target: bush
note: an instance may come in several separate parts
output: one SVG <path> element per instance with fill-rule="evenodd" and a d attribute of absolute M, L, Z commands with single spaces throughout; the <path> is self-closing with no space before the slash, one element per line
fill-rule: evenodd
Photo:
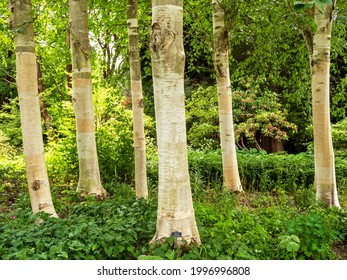
<path fill-rule="evenodd" d="M 122 96 L 122 94 L 111 89 L 103 88 L 96 88 L 94 91 L 96 134 L 96 138 L 99 166 L 101 178 L 104 183 L 111 182 L 115 180 L 132 183 L 134 175 L 134 159 L 132 115 L 130 99 Z M 73 107 L 71 102 L 65 102 L 51 107 L 52 114 L 60 117 L 54 120 L 54 129 L 47 134 L 49 134 L 46 148 L 46 155 L 49 177 L 54 185 L 71 184 L 77 184 L 78 176 L 78 156 L 76 140 L 76 133 Z M 153 142 L 151 138 L 154 134 L 153 123 L 150 117 L 145 116 L 146 136 L 149 143 Z"/>
<path fill-rule="evenodd" d="M 19 102 L 19 98 L 17 97 L 10 100 L 9 103 L 2 103 L 0 112 L 1 134 L 0 138 L 6 138 L 12 146 L 17 147 L 21 147 L 22 143 L 21 123 L 20 119 Z"/>
<path fill-rule="evenodd" d="M 251 148 L 264 149 L 265 144 L 261 140 L 265 137 L 282 142 L 288 140 L 288 132 L 295 133 L 297 128 L 295 124 L 286 121 L 287 113 L 283 111 L 279 102 L 277 94 L 268 90 L 262 90 L 257 80 L 248 79 L 250 80 L 240 82 L 244 88 L 238 88 L 232 92 L 233 110 L 233 117 L 235 129 L 235 137 L 238 145 L 242 148 Z M 186 111 L 187 109 L 187 136 L 189 145 L 196 149 L 212 150 L 220 147 L 219 130 L 218 96 L 216 86 L 201 87 L 200 85 L 191 95 L 187 100 Z"/>
<path fill-rule="evenodd" d="M 133 135 L 133 117 L 131 107 L 131 101 L 130 97 L 124 97 L 122 93 L 115 90 L 103 88 L 97 88 L 94 92 L 95 113 L 96 123 L 96 135 L 100 170 L 101 176 L 104 182 L 109 182 L 115 180 L 124 182 L 133 183 L 134 179 L 134 158 Z M 149 116 L 144 116 L 145 126 L 145 131 L 147 144 L 151 142 L 154 134 L 154 125 L 152 120 Z"/>
<path fill-rule="evenodd" d="M 276 189 L 280 189 L 291 192 L 295 192 L 312 189 L 314 181 L 314 161 L 313 154 L 309 152 L 297 154 L 286 154 L 276 153 L 268 154 L 263 151 L 258 151 L 254 149 L 249 151 L 239 150 L 237 154 L 239 171 L 242 185 L 245 191 L 270 191 Z M 201 192 L 205 192 L 214 187 L 221 189 L 223 180 L 221 150 L 207 151 L 189 149 L 188 154 L 189 166 L 192 188 L 198 187 L 195 193 Z M 336 168 L 337 184 L 340 189 L 347 188 L 347 168 L 347 161 L 343 158 L 336 157 Z M 158 173 L 157 158 L 155 155 L 149 155 L 148 162 L 148 176 L 151 182 L 157 182 L 157 171 Z"/>
<path fill-rule="evenodd" d="M 193 148 L 208 150 L 212 150 L 220 147 L 219 132 L 218 105 L 217 98 L 218 96 L 216 87 L 209 86 L 211 87 L 198 87 L 187 100 L 186 109 L 187 137 L 189 145 Z"/>
<path fill-rule="evenodd" d="M 120 181 L 132 182 L 134 177 L 134 158 L 133 139 L 132 128 L 131 113 L 129 110 L 125 111 L 117 113 L 120 115 L 118 115 L 105 123 L 96 131 L 99 163 L 101 178 L 106 182 L 116 179 Z"/>
<path fill-rule="evenodd" d="M 314 168 L 313 155 L 309 153 L 303 153 L 295 155 L 279 154 L 270 154 L 255 152 L 247 153 L 243 152 L 239 152 L 238 157 L 240 175 L 242 182 L 246 189 L 251 190 L 269 191 L 277 187 L 292 192 L 300 188 L 308 188 L 313 185 L 314 177 Z"/>
<path fill-rule="evenodd" d="M 269 191 L 276 188 L 280 188 L 289 191 L 294 191 L 302 187 L 307 188 L 313 185 L 314 174 L 313 155 L 309 153 L 304 153 L 296 155 L 278 154 L 268 154 L 254 150 L 249 151 L 238 151 L 238 166 L 241 179 L 243 186 L 246 191 L 258 190 L 259 191 Z M 210 186 L 217 182 L 222 182 L 222 163 L 220 150 L 212 151 L 199 151 L 189 150 L 189 162 L 191 177 L 195 177 L 197 173 L 201 176 L 201 180 L 205 183 L 205 186 Z"/>
<path fill-rule="evenodd" d="M 0 205 L 2 204 L 7 206 L 9 202 L 19 195 L 19 194 L 23 189 L 26 184 L 25 168 L 23 155 L 21 154 L 21 150 L 13 146 L 9 140 L 9 139 L 4 136 L 0 130 L 0 193 L 2 194 L 0 197 Z"/>
<path fill-rule="evenodd" d="M 347 148 L 347 120 L 345 119 L 344 119 L 339 122 L 333 125 L 332 126 L 332 131 L 333 143 L 335 150 L 338 150 L 338 152 L 341 152 L 341 150 L 345 152 L 346 152 Z"/>
<path fill-rule="evenodd" d="M 51 131 L 47 132 L 48 135 L 45 147 L 45 153 L 48 175 L 52 186 L 65 185 L 77 185 L 78 177 L 78 159 L 76 137 L 76 131 L 73 107 L 72 103 L 69 101 L 64 101 L 60 104 L 54 104 L 50 109 L 54 116 L 58 116 L 53 121 L 54 124 Z"/>

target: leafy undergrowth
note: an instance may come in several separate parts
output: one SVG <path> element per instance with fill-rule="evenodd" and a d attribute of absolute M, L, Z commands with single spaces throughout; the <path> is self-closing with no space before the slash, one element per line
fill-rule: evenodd
<path fill-rule="evenodd" d="M 172 237 L 161 245 L 148 245 L 155 232 L 156 212 L 157 208 L 155 194 L 148 201 L 135 199 L 134 191 L 130 186 L 122 184 L 110 184 L 105 186 L 111 196 L 105 201 L 98 201 L 91 197 L 82 199 L 73 191 L 58 192 L 54 190 L 57 211 L 61 218 L 50 218 L 45 214 L 35 215 L 31 214 L 27 195 L 22 195 L 8 205 L 7 210 L 0 213 L 0 259 L 7 259 L 143 259 L 194 259 L 198 260 L 215 259 L 336 259 L 340 258 L 331 250 L 335 241 L 344 240 L 346 233 L 346 213 L 337 209 L 325 209 L 317 205 L 309 206 L 313 193 L 304 192 L 290 195 L 282 190 L 275 190 L 269 193 L 254 193 L 235 195 L 226 194 L 219 190 L 210 191 L 195 201 L 195 212 L 202 243 L 200 247 L 178 249 Z M 39 224 L 34 224 L 38 216 L 44 221 Z"/>

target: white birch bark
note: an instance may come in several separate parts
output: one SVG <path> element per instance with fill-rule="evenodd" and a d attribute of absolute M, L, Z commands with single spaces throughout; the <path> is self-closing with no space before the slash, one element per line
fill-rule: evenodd
<path fill-rule="evenodd" d="M 50 191 L 48 176 L 46 166 L 42 133 L 40 109 L 38 93 L 38 83 L 34 36 L 31 0 L 26 0 L 14 1 L 10 0 L 10 7 L 12 14 L 14 38 L 16 49 L 16 80 L 19 98 L 20 112 L 24 154 L 26 169 L 26 173 L 29 190 L 30 200 L 33 213 L 44 212 L 58 218 L 54 208 Z"/>
<path fill-rule="evenodd" d="M 95 134 L 94 111 L 94 107 L 92 99 L 92 82 L 90 60 L 90 53 L 88 29 L 88 13 L 86 0 L 69 0 L 69 32 L 72 63 L 72 80 L 73 102 L 75 111 L 76 125 L 76 131 L 79 165 L 79 179 L 77 191 L 84 195 L 93 195 L 101 199 L 105 198 L 107 194 L 101 184 L 96 145 Z"/>
<path fill-rule="evenodd" d="M 178 244 L 182 244 L 183 240 L 189 244 L 200 244 L 200 238 L 196 224 L 191 192 L 188 165 L 186 130 L 185 116 L 184 73 L 185 56 L 183 46 L 183 0 L 152 0 L 152 17 L 151 45 L 152 66 L 157 136 L 159 169 L 158 204 L 156 232 L 152 242 L 164 240 L 176 233 L 181 236 L 177 238 Z"/>
<path fill-rule="evenodd" d="M 332 140 L 330 118 L 330 92 L 329 88 L 330 82 L 330 55 L 331 35 L 333 11 L 333 7 L 326 5 L 326 9 L 324 13 L 319 12 L 316 7 L 314 18 L 318 30 L 313 34 L 313 50 L 311 66 L 312 76 L 312 99 L 313 121 L 314 143 L 315 172 L 316 198 L 327 206 L 335 206 L 340 207 L 337 192 L 334 155 Z M 335 7 L 336 1 L 333 2 Z"/>
<path fill-rule="evenodd" d="M 232 95 L 230 82 L 229 65 L 229 32 L 225 26 L 225 15 L 223 7 L 220 4 L 226 1 L 212 0 L 213 16 L 214 58 L 213 60 L 216 74 L 218 94 L 219 120 L 221 148 L 222 153 L 223 175 L 224 183 L 227 190 L 232 191 L 243 192 L 238 169 L 233 119 L 232 108 Z"/>
<path fill-rule="evenodd" d="M 128 29 L 129 51 L 130 72 L 131 82 L 132 103 L 133 119 L 134 150 L 135 154 L 135 184 L 136 196 L 139 197 L 147 198 L 148 194 L 146 166 L 146 148 L 144 126 L 144 115 L 143 117 L 144 104 L 142 91 L 141 70 L 139 49 L 138 28 L 138 0 L 128 0 Z"/>

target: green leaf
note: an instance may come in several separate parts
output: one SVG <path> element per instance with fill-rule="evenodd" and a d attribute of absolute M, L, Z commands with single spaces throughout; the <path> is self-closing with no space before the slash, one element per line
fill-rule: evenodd
<path fill-rule="evenodd" d="M 295 1 L 293 5 L 294 11 L 298 11 L 296 12 L 303 10 L 305 6 L 305 3 L 300 1 Z"/>
<path fill-rule="evenodd" d="M 299 237 L 295 235 L 291 235 L 292 240 L 298 243 L 300 243 L 300 241 Z"/>
<path fill-rule="evenodd" d="M 296 252 L 299 250 L 300 246 L 300 240 L 298 236 L 294 235 L 289 235 L 291 236 L 286 235 L 284 236 L 279 236 L 278 239 L 282 241 L 280 242 L 279 246 L 285 249 L 289 252 Z"/>
<path fill-rule="evenodd" d="M 169 260 L 173 260 L 175 255 L 175 252 L 172 250 L 168 250 L 165 254 L 165 258 L 166 256 Z"/>
<path fill-rule="evenodd" d="M 295 251 L 293 252 L 297 252 L 299 250 L 300 246 L 301 245 L 293 241 L 289 241 L 291 242 L 288 242 L 286 247 L 287 251 L 291 252 Z"/>
<path fill-rule="evenodd" d="M 55 254 L 60 250 L 59 246 L 55 245 L 52 245 L 54 246 L 51 246 L 49 252 L 50 250 L 50 254 Z"/>
<path fill-rule="evenodd" d="M 58 255 L 58 257 L 61 257 L 63 259 L 68 259 L 69 257 L 67 252 L 65 251 L 60 251 Z"/>
<path fill-rule="evenodd" d="M 107 256 L 110 257 L 112 254 L 113 248 L 111 247 L 105 247 L 104 249 Z"/>

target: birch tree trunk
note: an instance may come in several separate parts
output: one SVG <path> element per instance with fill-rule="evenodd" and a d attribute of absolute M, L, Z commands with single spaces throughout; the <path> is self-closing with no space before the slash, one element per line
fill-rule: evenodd
<path fill-rule="evenodd" d="M 193 206 L 188 167 L 187 147 L 185 115 L 184 76 L 185 56 L 183 46 L 183 0 L 152 0 L 152 9 L 151 51 L 155 109 L 158 150 L 159 171 L 158 204 L 156 232 L 151 242 L 161 241 L 171 236 L 176 236 L 178 245 L 181 245 L 183 240 L 189 244 L 200 244 L 200 238 L 196 224 Z"/>
<path fill-rule="evenodd" d="M 326 5 L 324 13 L 319 12 L 316 6 L 314 18 L 318 30 L 313 34 L 313 50 L 311 66 L 312 76 L 312 99 L 313 121 L 314 143 L 315 171 L 316 198 L 327 206 L 335 206 L 340 207 L 338 199 L 336 181 L 334 155 L 332 140 L 330 118 L 330 101 L 329 103 L 330 93 L 329 89 L 330 81 L 330 55 L 331 35 L 333 11 L 337 1 L 333 1 L 333 7 Z"/>
<path fill-rule="evenodd" d="M 32 11 L 31 0 L 11 0 L 10 5 L 16 51 L 16 80 L 19 98 L 20 112 L 23 141 L 23 145 L 27 179 L 32 210 L 34 214 L 42 211 L 57 217 L 53 204 L 51 196 L 47 171 L 46 166 L 42 133 L 39 98 L 38 95 L 38 81 L 34 37 Z"/>
<path fill-rule="evenodd" d="M 135 159 L 135 184 L 136 196 L 139 197 L 147 198 L 148 194 L 147 184 L 146 163 L 146 148 L 144 126 L 144 119 L 143 115 L 144 105 L 142 91 L 141 70 L 139 49 L 138 26 L 138 0 L 128 0 L 128 7 L 127 11 L 128 15 L 128 30 L 129 52 L 131 87 L 132 100 L 133 122 L 134 145 Z"/>
<path fill-rule="evenodd" d="M 77 191 L 84 195 L 90 194 L 102 199 L 108 195 L 101 184 L 98 161 L 95 137 L 94 108 L 92 97 L 92 82 L 90 60 L 90 52 L 88 28 L 88 19 L 87 0 L 69 0 L 69 24 L 70 44 L 72 63 L 72 89 L 73 93 L 72 98 L 74 106 L 76 121 L 76 132 L 79 163 L 79 179 Z"/>
<path fill-rule="evenodd" d="M 243 192 L 238 169 L 234 131 L 232 108 L 232 95 L 230 82 L 229 65 L 229 31 L 225 26 L 225 15 L 223 7 L 220 5 L 225 1 L 219 0 L 212 0 L 213 16 L 214 57 L 213 59 L 217 81 L 219 114 L 220 136 L 222 155 L 223 173 L 224 183 L 228 191 L 234 191 Z"/>

